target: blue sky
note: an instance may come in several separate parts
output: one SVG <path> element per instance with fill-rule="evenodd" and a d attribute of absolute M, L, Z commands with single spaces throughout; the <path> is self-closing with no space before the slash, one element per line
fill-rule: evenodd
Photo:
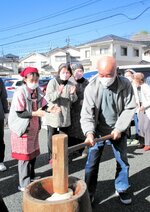
<path fill-rule="evenodd" d="M 97 38 L 110 34 L 112 34 L 126 38 L 129 38 L 136 33 L 142 31 L 146 31 L 150 32 L 150 26 L 149 22 L 150 18 L 150 0 L 109 0 L 54 0 L 56 1 L 48 0 L 1 0 L 0 3 L 1 10 L 0 17 L 0 56 L 9 53 L 15 54 L 19 56 L 23 56 L 34 51 L 39 52 L 44 52 L 57 47 L 62 47 L 68 44 L 73 45 L 78 45 Z"/>

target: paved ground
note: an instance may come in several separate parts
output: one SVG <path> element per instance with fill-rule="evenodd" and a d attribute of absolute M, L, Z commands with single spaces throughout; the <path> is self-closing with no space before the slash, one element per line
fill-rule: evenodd
<path fill-rule="evenodd" d="M 114 185 L 115 165 L 115 161 L 110 146 L 105 146 L 104 152 L 101 165 L 99 171 L 99 179 L 97 188 L 96 199 L 96 203 L 93 208 L 93 212 L 146 212 L 150 211 L 150 152 L 145 152 L 135 146 L 128 146 L 128 155 L 130 166 L 130 178 L 134 195 L 132 204 L 128 206 L 121 204 L 117 197 L 114 196 Z M 11 159 L 10 146 L 10 133 L 9 129 L 5 129 L 5 134 L 6 152 L 5 163 L 9 170 L 5 172 L 0 172 L 0 192 L 8 208 L 9 212 L 22 212 L 22 192 L 17 191 L 18 181 L 17 166 L 17 162 Z M 38 157 L 36 165 L 36 171 L 37 175 L 41 175 L 43 177 L 51 175 L 51 171 L 50 167 L 47 163 L 47 158 L 46 135 L 46 130 L 42 129 L 40 135 L 41 155 Z M 69 174 L 84 180 L 84 171 L 85 159 L 83 160 L 78 161 L 74 161 L 69 167 Z"/>

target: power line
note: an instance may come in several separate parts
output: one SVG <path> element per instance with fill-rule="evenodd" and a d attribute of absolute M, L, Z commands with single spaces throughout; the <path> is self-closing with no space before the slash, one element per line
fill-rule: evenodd
<path fill-rule="evenodd" d="M 107 12 L 108 12 L 119 9 L 126 8 L 133 6 L 133 5 L 141 3 L 141 1 L 136 2 L 138 1 L 125 5 L 113 8 L 108 10 L 100 11 L 96 13 L 94 13 L 90 15 L 83 16 L 78 18 L 76 18 L 69 20 L 65 21 L 55 24 L 48 26 L 42 27 L 32 30 L 17 34 L 16 34 L 12 36 L 1 38 L 0 40 L 4 40 L 20 36 L 34 32 L 41 30 L 50 28 L 58 26 L 66 23 L 67 21 L 67 23 L 83 19 L 91 17 L 97 15 Z"/>
<path fill-rule="evenodd" d="M 45 43 L 46 46 L 48 46 L 49 41 L 45 41 L 45 42 L 36 43 L 32 43 L 32 48 L 30 44 L 26 45 L 27 49 L 25 50 L 26 49 L 22 46 L 10 47 L 11 51 L 16 50 L 16 48 L 18 53 L 22 55 L 27 53 L 28 54 L 34 51 L 39 52 L 45 50 L 49 50 L 49 47 L 43 47 L 43 46 L 36 48 L 35 46 L 39 46 L 41 44 L 43 45 Z M 105 27 L 101 28 L 100 32 L 101 31 L 104 31 L 102 30 L 109 27 L 113 27 L 121 24 L 128 23 L 129 21 L 130 20 L 122 22 L 121 22 L 109 25 L 108 25 Z M 76 37 L 81 35 L 84 34 L 94 31 L 95 31 L 95 29 L 93 30 L 89 29 L 91 30 L 87 30 L 83 33 L 79 33 L 71 34 L 69 36 L 71 39 L 72 41 L 72 36 L 76 36 Z M 122 35 L 122 37 L 126 38 L 131 36 L 132 35 L 136 33 L 137 32 L 133 32 L 127 35 Z M 79 46 L 83 42 L 76 40 L 76 42 L 78 42 L 72 45 L 78 45 L 76 44 L 78 43 Z M 65 40 L 66 36 L 58 38 L 59 42 L 61 38 L 61 40 Z M 56 39 L 54 38 L 52 39 L 50 40 L 52 41 Z M 54 46 L 56 47 L 56 43 Z M 86 41 L 84 40 L 85 43 Z M 58 45 L 57 46 L 58 48 Z"/>
<path fill-rule="evenodd" d="M 5 46 L 21 42 L 34 39 L 41 37 L 48 36 L 46 35 L 54 34 L 60 32 L 69 30 L 75 28 L 87 25 L 98 22 L 108 19 L 119 16 L 122 16 L 128 19 L 129 20 L 135 20 L 139 18 L 141 16 L 147 11 L 150 9 L 150 7 L 147 7 L 147 8 L 140 13 L 140 14 L 133 18 L 131 18 L 125 14 L 121 13 L 116 14 L 109 16 L 99 19 L 91 21 L 76 25 L 69 27 L 65 27 L 67 28 L 57 30 L 47 33 L 46 33 L 39 35 L 28 38 L 23 39 L 19 40 L 6 43 L 2 44 L 0 44 L 0 46 Z"/>
<path fill-rule="evenodd" d="M 50 19 L 63 15 L 67 13 L 69 13 L 73 11 L 77 10 L 90 5 L 100 1 L 104 1 L 102 0 L 89 0 L 85 2 L 69 8 L 67 9 L 65 9 L 57 13 L 52 14 L 48 16 L 42 17 L 44 18 L 35 19 L 35 20 L 30 22 L 26 22 L 22 24 L 16 25 L 13 26 L 0 29 L 0 32 L 2 32 L 16 29 L 24 27 L 38 23 L 44 21 L 48 19 Z"/>
<path fill-rule="evenodd" d="M 41 47 L 37 49 L 36 47 L 36 49 L 32 47 L 29 45 L 27 45 L 26 44 L 27 49 L 25 51 L 25 48 L 21 46 L 17 46 L 18 49 L 16 54 L 22 55 L 26 55 L 31 53 L 34 52 L 38 52 L 42 51 L 46 50 L 44 51 L 49 51 L 49 47 L 43 47 L 41 45 Z M 106 27 L 104 27 L 100 30 L 103 30 L 105 28 L 111 27 L 122 24 L 129 22 L 130 21 L 123 21 L 125 22 L 121 22 L 113 24 L 112 24 Z M 78 33 L 70 35 L 69 34 L 70 38 L 72 36 L 78 36 L 92 31 L 90 30 L 87 31 L 83 32 L 85 33 Z M 122 37 L 126 38 L 131 36 L 132 35 L 136 33 L 137 32 L 133 32 L 127 35 L 122 35 Z M 39 42 L 41 43 L 33 43 L 33 45 L 35 48 L 35 45 L 43 44 L 43 42 Z M 47 42 L 44 42 L 46 46 L 49 46 L 46 44 L 50 42 L 49 41 L 45 41 Z M 11 48 L 12 51 L 17 49 L 15 48 L 17 47 L 14 48 L 15 47 Z M 78 41 L 78 46 L 79 45 L 82 43 Z M 61 36 L 61 39 L 65 40 L 66 36 L 63 39 Z M 58 45 L 56 46 L 57 45 L 53 45 L 55 46 L 54 48 L 58 47 Z M 56 39 L 51 39 L 51 41 L 54 40 Z M 73 45 L 77 45 L 77 43 L 75 44 Z M 96 30 L 91 30 L 93 31 L 94 31 Z M 27 46 L 29 46 L 31 47 L 27 47 Z M 95 39 L 97 39 L 96 37 Z M 85 43 L 85 40 L 84 41 Z"/>

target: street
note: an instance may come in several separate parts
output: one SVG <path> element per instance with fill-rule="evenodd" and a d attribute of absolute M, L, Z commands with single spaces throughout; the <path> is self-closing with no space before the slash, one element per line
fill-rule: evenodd
<path fill-rule="evenodd" d="M 132 187 L 133 193 L 133 201 L 131 205 L 126 206 L 121 203 L 118 198 L 114 194 L 114 184 L 115 170 L 116 166 L 112 151 L 110 146 L 106 146 L 103 153 L 102 162 L 100 166 L 96 196 L 95 204 L 93 207 L 93 212 L 129 212 L 133 211 L 138 212 L 146 212 L 150 211 L 150 151 L 144 152 L 144 149 L 137 149 L 137 146 L 128 146 L 128 156 L 130 167 L 130 179 Z M 18 180 L 17 161 L 11 158 L 10 139 L 10 130 L 7 128 L 5 128 L 5 139 L 6 149 L 5 164 L 8 169 L 6 172 L 0 172 L 0 192 L 7 207 L 10 212 L 22 212 L 22 203 L 23 193 L 17 190 L 18 184 Z M 40 141 L 41 155 L 37 158 L 36 165 L 36 172 L 37 176 L 45 177 L 51 175 L 52 173 L 50 166 L 48 163 L 47 146 L 47 137 L 46 130 L 42 129 L 40 133 Z M 84 168 L 86 159 L 80 159 L 82 160 L 73 161 L 69 166 L 69 174 L 80 179 L 84 180 Z"/>

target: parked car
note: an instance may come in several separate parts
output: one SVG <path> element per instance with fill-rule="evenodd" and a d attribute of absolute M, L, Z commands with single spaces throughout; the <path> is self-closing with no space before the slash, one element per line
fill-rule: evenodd
<path fill-rule="evenodd" d="M 2 81 L 4 82 L 10 80 L 17 80 L 19 78 L 9 78 L 11 77 L 7 78 L 9 77 L 5 77 L 0 79 L 4 80 Z"/>
<path fill-rule="evenodd" d="M 19 86 L 21 86 L 23 83 L 23 81 L 19 79 L 6 79 L 4 82 L 4 83 L 6 90 L 13 91 Z"/>
<path fill-rule="evenodd" d="M 46 92 L 46 90 L 48 83 L 52 78 L 48 77 L 50 78 L 47 78 L 39 79 L 39 86 L 44 94 Z"/>
<path fill-rule="evenodd" d="M 83 75 L 84 78 L 89 80 L 97 74 L 98 74 L 98 71 L 87 71 L 89 72 L 85 72 Z"/>

